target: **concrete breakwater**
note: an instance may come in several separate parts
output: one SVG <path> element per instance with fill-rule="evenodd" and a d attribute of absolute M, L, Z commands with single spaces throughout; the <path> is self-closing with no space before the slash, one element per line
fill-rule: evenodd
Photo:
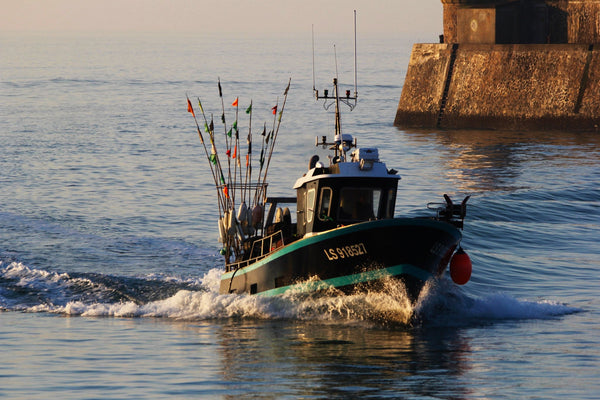
<path fill-rule="evenodd" d="M 414 44 L 394 124 L 398 126 L 433 128 L 536 129 L 600 130 L 600 45 L 584 44 L 447 44 Z"/>

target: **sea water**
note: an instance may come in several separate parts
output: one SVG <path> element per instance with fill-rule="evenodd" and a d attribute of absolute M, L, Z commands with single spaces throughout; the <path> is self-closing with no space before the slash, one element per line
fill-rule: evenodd
<path fill-rule="evenodd" d="M 230 102 L 239 97 L 241 137 L 245 142 L 249 127 L 245 110 L 252 100 L 254 139 L 272 121 L 271 107 L 282 104 L 284 88 L 292 81 L 269 174 L 269 195 L 293 196 L 292 183 L 305 172 L 312 154 L 327 155 L 314 146 L 315 136 L 331 135 L 334 115 L 312 97 L 312 49 L 309 37 L 235 37 L 93 34 L 84 35 L 8 34 L 1 37 L 0 90 L 0 319 L 0 398 L 22 399 L 238 398 L 600 398 L 600 137 L 597 133 L 401 130 L 392 125 L 414 38 L 358 36 L 358 106 L 351 112 L 343 108 L 343 129 L 357 138 L 359 146 L 378 147 L 380 157 L 401 174 L 396 213 L 409 216 L 427 215 L 426 203 L 442 201 L 444 192 L 459 200 L 471 194 L 462 244 L 474 263 L 471 282 L 459 288 L 447 278 L 429 283 L 417 304 L 409 304 L 400 289 L 344 297 L 289 294 L 273 298 L 217 294 L 223 259 L 219 253 L 215 188 L 192 116 L 187 111 L 186 94 L 219 124 L 222 109 L 216 81 L 221 81 L 228 120 L 235 114 Z M 315 66 L 316 88 L 330 88 L 337 67 L 332 44 L 336 43 L 338 77 L 343 89 L 354 91 L 353 44 L 348 38 L 327 36 L 316 40 Z"/>

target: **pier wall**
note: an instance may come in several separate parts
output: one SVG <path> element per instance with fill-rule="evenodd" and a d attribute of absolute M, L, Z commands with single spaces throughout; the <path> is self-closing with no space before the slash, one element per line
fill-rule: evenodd
<path fill-rule="evenodd" d="M 600 45 L 576 44 L 414 44 L 394 124 L 402 127 L 447 128 L 538 129 L 597 130 L 600 125 Z"/>

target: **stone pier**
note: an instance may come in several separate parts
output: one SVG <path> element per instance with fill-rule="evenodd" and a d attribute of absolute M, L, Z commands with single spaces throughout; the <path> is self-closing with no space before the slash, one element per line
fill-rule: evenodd
<path fill-rule="evenodd" d="M 502 1 L 444 0 L 444 27 L 443 44 L 414 44 L 394 124 L 401 127 L 451 128 L 598 130 L 600 125 L 600 0 L 566 1 Z"/>

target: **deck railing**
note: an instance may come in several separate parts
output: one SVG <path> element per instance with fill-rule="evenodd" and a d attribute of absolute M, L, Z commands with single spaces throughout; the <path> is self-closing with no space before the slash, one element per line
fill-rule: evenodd
<path fill-rule="evenodd" d="M 241 261 L 236 261 L 226 265 L 226 272 L 234 271 L 240 268 L 243 268 L 256 262 L 267 256 L 272 252 L 285 245 L 282 231 L 280 230 L 266 237 L 254 241 L 251 249 L 249 258 Z"/>

